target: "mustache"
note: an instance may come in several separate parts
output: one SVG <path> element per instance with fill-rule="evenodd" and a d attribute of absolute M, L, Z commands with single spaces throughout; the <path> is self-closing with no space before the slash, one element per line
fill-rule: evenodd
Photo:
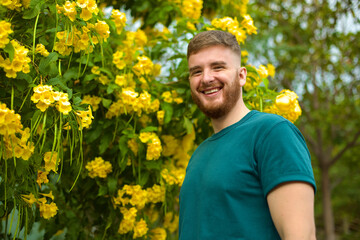
<path fill-rule="evenodd" d="M 225 85 L 222 83 L 203 83 L 196 89 L 199 91 L 203 91 L 207 89 L 214 88 L 221 88 Z"/>

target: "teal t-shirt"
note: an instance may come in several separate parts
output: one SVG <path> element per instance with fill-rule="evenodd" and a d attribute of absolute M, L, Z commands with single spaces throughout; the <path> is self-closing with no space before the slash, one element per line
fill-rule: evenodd
<path fill-rule="evenodd" d="M 266 240 L 281 239 L 272 221 L 266 198 L 267 194 L 278 184 L 289 181 L 301 181 L 309 183 L 316 188 L 309 152 L 304 139 L 299 130 L 289 121 L 277 115 L 251 111 L 238 122 L 224 129 L 208 138 L 196 149 L 189 162 L 180 194 L 179 240 Z"/>

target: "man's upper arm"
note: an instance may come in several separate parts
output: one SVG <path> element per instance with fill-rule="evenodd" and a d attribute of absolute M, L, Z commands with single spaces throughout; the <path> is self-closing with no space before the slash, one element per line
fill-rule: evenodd
<path fill-rule="evenodd" d="M 316 239 L 315 231 L 314 212 L 314 190 L 313 186 L 305 182 L 287 182 L 279 185 L 269 192 L 267 199 L 270 211 L 274 224 L 283 240 L 310 240 Z"/>

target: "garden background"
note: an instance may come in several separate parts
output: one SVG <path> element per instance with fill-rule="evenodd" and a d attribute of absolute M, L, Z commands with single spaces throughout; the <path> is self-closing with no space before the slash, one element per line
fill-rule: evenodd
<path fill-rule="evenodd" d="M 22 0 L 0 0 L 0 239 L 177 239 L 178 219 L 178 196 L 187 163 L 196 146 L 213 133 L 210 122 L 192 102 L 189 88 L 186 55 L 187 42 L 198 32 L 210 29 L 221 29 L 235 34 L 242 49 L 242 63 L 248 70 L 247 83 L 244 88 L 244 98 L 249 108 L 282 115 L 297 125 L 305 137 L 310 150 L 318 189 L 315 206 L 318 239 L 358 239 L 360 235 L 360 176 L 357 171 L 360 167 L 360 98 L 359 36 L 360 24 L 359 1 L 314 0 L 310 1 L 186 0 L 142 0 L 104 1 L 86 0 L 70 1 Z"/>

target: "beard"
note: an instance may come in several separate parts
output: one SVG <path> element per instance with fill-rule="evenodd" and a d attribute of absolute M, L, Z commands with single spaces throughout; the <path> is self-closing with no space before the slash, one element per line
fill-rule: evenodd
<path fill-rule="evenodd" d="M 241 88 L 240 83 L 236 77 L 235 78 L 231 83 L 232 84 L 227 86 L 223 86 L 222 90 L 223 92 L 223 99 L 222 103 L 214 104 L 208 103 L 206 106 L 201 100 L 194 91 L 194 90 L 191 89 L 191 93 L 193 101 L 194 101 L 202 112 L 207 116 L 212 119 L 217 119 L 224 116 L 229 113 L 236 104 L 239 99 L 241 95 Z M 204 86 L 207 87 L 212 87 L 210 86 Z"/>

